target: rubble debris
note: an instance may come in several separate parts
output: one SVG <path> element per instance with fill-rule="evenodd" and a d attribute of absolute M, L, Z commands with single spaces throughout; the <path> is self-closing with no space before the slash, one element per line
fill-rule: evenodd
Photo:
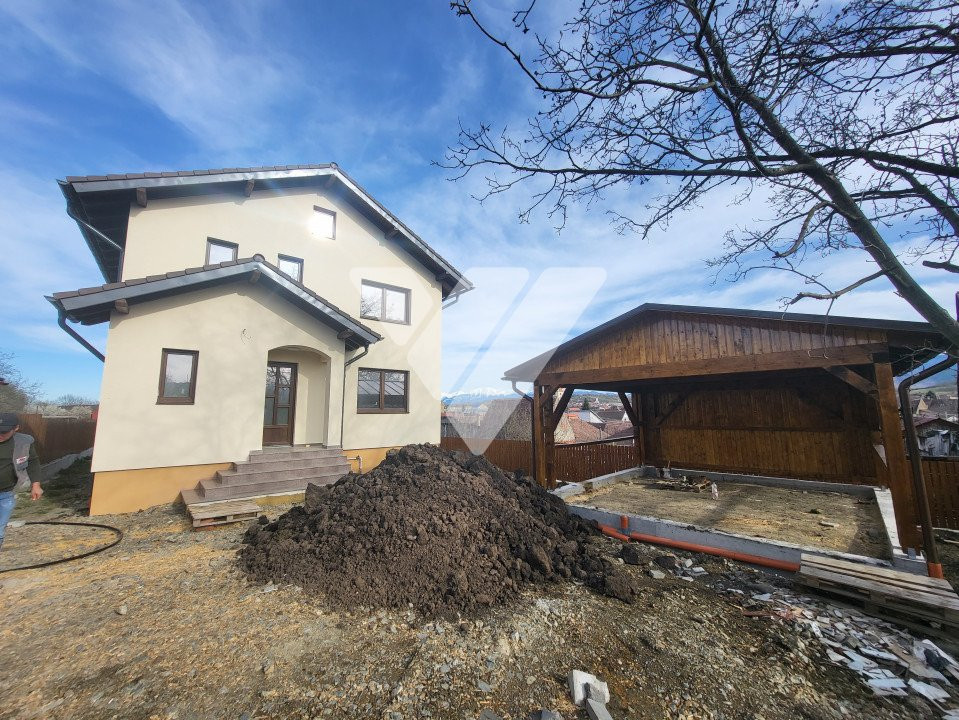
<path fill-rule="evenodd" d="M 564 720 L 563 716 L 557 711 L 543 708 L 533 712 L 530 716 L 530 720 Z"/>
<path fill-rule="evenodd" d="M 410 608 L 426 616 L 449 617 L 469 615 L 516 598 L 525 586 L 569 580 L 583 581 L 593 589 L 629 603 L 635 599 L 635 583 L 623 567 L 611 562 L 603 540 L 593 525 L 568 512 L 565 503 L 526 478 L 508 476 L 483 458 L 427 445 L 412 445 L 390 452 L 380 465 L 363 475 L 349 474 L 337 482 L 311 491 L 307 507 L 296 507 L 267 524 L 253 523 L 246 532 L 239 563 L 254 582 L 288 582 L 322 595 L 335 607 Z"/>
<path fill-rule="evenodd" d="M 715 484 L 708 478 L 704 476 L 698 476 L 688 477 L 684 475 L 677 478 L 673 477 L 663 477 L 651 486 L 656 489 L 673 490 L 700 493 L 707 489 L 712 491 L 713 499 L 718 499 L 718 489 Z"/>
<path fill-rule="evenodd" d="M 909 633 L 886 621 L 865 614 L 855 609 L 799 595 L 771 586 L 762 586 L 769 592 L 749 594 L 735 587 L 727 587 L 726 592 L 738 596 L 745 616 L 769 618 L 787 623 L 797 633 L 789 649 L 811 661 L 808 643 L 818 644 L 822 654 L 831 663 L 858 673 L 866 687 L 879 697 L 906 697 L 913 694 L 926 699 L 946 718 L 959 717 L 959 663 L 929 639 L 917 640 Z M 951 700 L 955 706 L 946 709 L 941 704 Z"/>

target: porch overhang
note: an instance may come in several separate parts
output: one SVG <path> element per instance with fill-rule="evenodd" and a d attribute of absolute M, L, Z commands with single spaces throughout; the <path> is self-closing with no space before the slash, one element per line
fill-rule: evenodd
<path fill-rule="evenodd" d="M 260 256 L 193 268 L 72 291 L 55 293 L 47 298 L 64 317 L 84 325 L 92 325 L 108 321 L 114 311 L 128 311 L 129 306 L 216 286 L 242 281 L 260 284 L 337 332 L 349 350 L 365 347 L 382 339 L 380 335 L 278 269 Z"/>

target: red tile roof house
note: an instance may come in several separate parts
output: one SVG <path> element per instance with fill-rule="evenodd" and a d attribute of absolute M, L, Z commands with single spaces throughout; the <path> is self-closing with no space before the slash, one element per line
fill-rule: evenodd
<path fill-rule="evenodd" d="M 472 288 L 463 275 L 334 164 L 326 164 L 73 177 L 59 182 L 68 207 L 107 284 L 51 295 L 63 328 L 77 336 L 67 321 L 85 325 L 108 323 L 101 401 L 93 458 L 94 484 L 90 514 L 132 511 L 182 498 L 191 503 L 299 493 L 308 481 L 331 482 L 352 468 L 375 466 L 390 448 L 413 442 L 439 442 L 442 303 Z"/>

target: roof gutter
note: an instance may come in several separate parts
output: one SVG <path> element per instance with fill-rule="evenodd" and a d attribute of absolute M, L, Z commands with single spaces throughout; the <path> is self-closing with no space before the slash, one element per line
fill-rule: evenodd
<path fill-rule="evenodd" d="M 923 546 L 927 562 L 927 572 L 930 577 L 942 579 L 944 575 L 938 552 L 934 535 L 927 491 L 923 476 L 918 440 L 909 396 L 909 390 L 913 384 L 947 369 L 956 364 L 959 359 L 951 356 L 946 359 L 901 381 L 898 388 L 900 407 L 905 433 L 905 438 L 910 460 L 923 540 Z"/>
<path fill-rule="evenodd" d="M 67 324 L 66 317 L 66 311 L 62 308 L 58 308 L 58 325 L 79 343 L 102 362 L 105 362 L 105 356 L 101 352 Z"/>

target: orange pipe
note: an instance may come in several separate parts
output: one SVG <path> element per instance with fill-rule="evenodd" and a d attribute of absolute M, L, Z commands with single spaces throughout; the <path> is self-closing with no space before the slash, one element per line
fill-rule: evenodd
<path fill-rule="evenodd" d="M 630 538 L 627 536 L 608 526 L 603 524 L 598 524 L 600 531 L 604 534 L 624 542 L 629 542 Z"/>
<path fill-rule="evenodd" d="M 607 525 L 597 523 L 601 532 L 606 535 L 625 542 L 632 540 L 661 545 L 678 549 L 717 556 L 761 566 L 793 572 L 798 572 L 801 564 L 792 562 L 774 559 L 677 540 L 631 532 L 628 536 Z"/>
<path fill-rule="evenodd" d="M 620 515 L 620 529 L 624 534 L 628 532 L 629 526 L 629 519 L 627 515 Z"/>
<path fill-rule="evenodd" d="M 927 562 L 927 575 L 932 578 L 945 579 L 943 568 L 941 563 L 937 563 Z"/>
<path fill-rule="evenodd" d="M 772 559 L 760 556 L 754 555 L 677 540 L 632 532 L 628 535 L 631 539 L 643 542 L 657 544 L 693 552 L 708 554 L 766 567 L 793 572 L 798 572 L 800 568 L 799 563 Z"/>

